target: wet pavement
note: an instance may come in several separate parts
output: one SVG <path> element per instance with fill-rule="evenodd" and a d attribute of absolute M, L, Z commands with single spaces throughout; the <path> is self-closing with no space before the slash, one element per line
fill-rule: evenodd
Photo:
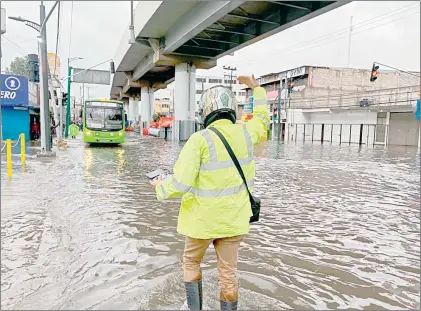
<path fill-rule="evenodd" d="M 256 193 L 262 200 L 262 221 L 254 226 L 240 249 L 239 265 L 240 295 L 239 309 L 404 309 L 420 307 L 420 166 L 418 149 L 409 148 L 378 148 L 301 144 L 282 144 L 267 142 L 257 148 L 257 180 Z M 185 299 L 182 278 L 183 237 L 175 233 L 179 200 L 159 203 L 143 174 L 158 167 L 171 168 L 181 147 L 176 143 L 149 137 L 140 138 L 133 133 L 122 147 L 87 147 L 79 139 L 69 141 L 68 151 L 58 151 L 56 158 L 29 158 L 24 169 L 16 162 L 12 179 L 7 179 L 2 161 L 1 194 L 1 309 L 180 309 Z M 203 262 L 205 309 L 219 309 L 216 274 L 216 257 L 213 249 L 209 249 Z"/>

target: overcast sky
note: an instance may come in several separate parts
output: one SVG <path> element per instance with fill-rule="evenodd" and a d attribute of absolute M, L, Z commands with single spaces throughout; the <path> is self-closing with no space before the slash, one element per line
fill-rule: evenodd
<path fill-rule="evenodd" d="M 222 73 L 222 65 L 237 66 L 239 74 L 252 74 L 260 75 L 306 65 L 316 65 L 336 67 L 347 67 L 348 35 L 346 29 L 350 24 L 351 15 L 355 26 L 351 47 L 351 68 L 371 68 L 372 62 L 377 61 L 403 69 L 420 71 L 420 5 L 418 1 L 371 1 L 369 2 L 353 2 L 261 41 L 236 52 L 234 56 L 226 56 L 218 61 L 218 68 L 207 71 L 208 75 Z M 58 53 L 61 63 L 61 77 L 67 74 L 67 59 L 69 55 L 70 32 L 71 34 L 70 57 L 84 57 L 72 64 L 76 67 L 86 68 L 111 58 L 113 58 L 123 33 L 127 31 L 130 18 L 130 1 L 103 1 L 99 2 L 73 1 L 73 26 L 71 27 L 72 0 L 61 3 L 60 31 Z M 1 41 L 3 57 L 1 64 L 2 71 L 15 57 L 37 52 L 36 32 L 22 23 L 7 19 L 7 31 Z M 39 21 L 39 1 L 1 1 L 1 6 L 6 9 L 7 16 L 18 16 L 35 21 Z M 54 53 L 56 44 L 57 10 L 50 19 L 47 26 L 48 52 Z M 109 97 L 109 87 L 92 85 L 89 91 L 91 97 Z M 72 88 L 72 95 L 79 96 L 80 87 L 75 83 Z M 53 1 L 45 1 L 48 13 Z M 108 63 L 98 69 L 108 69 Z M 207 73 L 199 70 L 200 74 Z"/>

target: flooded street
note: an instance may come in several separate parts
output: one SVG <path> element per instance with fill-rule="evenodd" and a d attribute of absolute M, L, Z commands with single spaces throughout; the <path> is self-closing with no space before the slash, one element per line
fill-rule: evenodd
<path fill-rule="evenodd" d="M 419 153 L 416 148 L 362 148 L 358 147 L 267 142 L 256 150 L 257 172 L 256 195 L 262 199 L 262 216 L 242 244 L 239 257 L 240 309 L 404 309 L 420 307 L 420 179 Z M 148 137 L 142 138 L 132 135 L 122 147 L 86 147 L 80 138 L 70 141 L 68 151 L 59 151 L 55 159 L 29 159 L 24 173 L 16 166 L 12 181 L 7 181 L 2 161 L 1 206 L 1 309 L 180 309 L 186 299 L 182 279 L 182 256 L 184 238 L 176 233 L 179 200 L 159 203 L 144 174 L 158 167 L 171 169 L 181 147 L 176 143 Z M 204 308 L 219 309 L 219 293 L 217 288 L 215 251 L 211 248 L 204 258 Z"/>

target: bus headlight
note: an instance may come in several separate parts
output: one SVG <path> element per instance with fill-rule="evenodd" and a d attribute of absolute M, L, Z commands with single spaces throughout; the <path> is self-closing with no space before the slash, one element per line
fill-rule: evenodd
<path fill-rule="evenodd" d="M 122 136 L 124 134 L 121 132 L 117 135 Z"/>
<path fill-rule="evenodd" d="M 92 132 L 90 131 L 88 131 L 85 133 L 89 136 L 91 136 Z"/>

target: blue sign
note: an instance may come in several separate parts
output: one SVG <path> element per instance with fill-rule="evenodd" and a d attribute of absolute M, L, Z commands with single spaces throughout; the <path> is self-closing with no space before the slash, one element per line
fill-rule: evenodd
<path fill-rule="evenodd" d="M 11 75 L 1 74 L 0 80 L 1 84 L 1 106 L 27 106 L 29 101 L 28 90 L 28 80 L 26 77 L 17 75 Z"/>
<path fill-rule="evenodd" d="M 415 115 L 417 120 L 420 120 L 421 107 L 419 106 L 421 106 L 420 101 L 420 99 L 418 99 L 416 105 L 416 110 Z"/>
<path fill-rule="evenodd" d="M 254 102 L 253 96 L 250 96 L 249 99 L 248 103 L 244 105 L 243 112 L 246 113 L 252 113 L 253 111 L 253 100 Z"/>

